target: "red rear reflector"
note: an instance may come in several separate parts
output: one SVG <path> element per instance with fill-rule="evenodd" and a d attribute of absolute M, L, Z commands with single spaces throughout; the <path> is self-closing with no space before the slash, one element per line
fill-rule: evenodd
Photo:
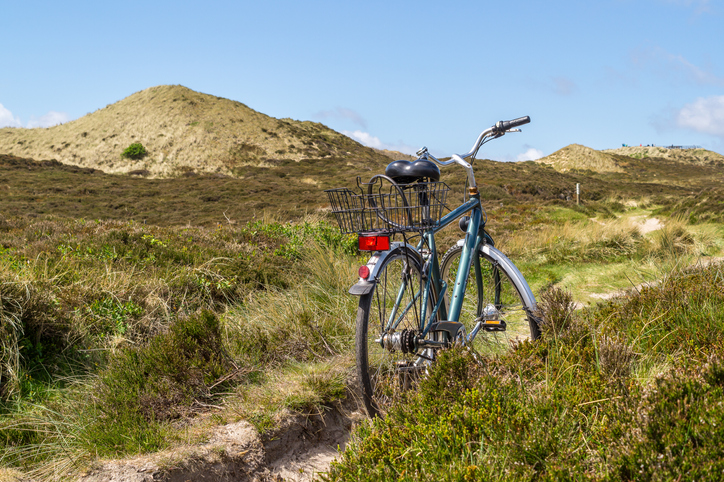
<path fill-rule="evenodd" d="M 360 267 L 358 271 L 360 278 L 365 279 L 369 278 L 370 273 L 370 269 L 365 265 L 364 265 Z"/>
<path fill-rule="evenodd" d="M 380 251 L 389 250 L 390 246 L 389 237 L 387 236 L 359 236 L 359 249 L 363 251 Z"/>

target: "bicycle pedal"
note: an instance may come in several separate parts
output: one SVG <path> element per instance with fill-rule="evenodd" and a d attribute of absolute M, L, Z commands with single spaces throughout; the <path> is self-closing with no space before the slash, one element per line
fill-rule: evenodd
<path fill-rule="evenodd" d="M 504 320 L 484 320 L 482 323 L 482 328 L 486 331 L 490 332 L 501 331 L 506 331 L 506 324 Z"/>

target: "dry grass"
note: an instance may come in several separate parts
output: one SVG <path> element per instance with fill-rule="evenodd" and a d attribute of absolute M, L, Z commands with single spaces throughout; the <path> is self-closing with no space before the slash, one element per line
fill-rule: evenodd
<path fill-rule="evenodd" d="M 636 245 L 641 236 L 637 222 L 630 218 L 621 218 L 610 220 L 592 220 L 568 222 L 561 225 L 545 225 L 532 232 L 528 230 L 516 233 L 504 240 L 503 249 L 513 257 L 535 258 L 546 262 L 613 257 L 632 254 L 637 249 Z"/>
<path fill-rule="evenodd" d="M 535 162 L 551 165 L 560 172 L 564 172 L 575 169 L 580 170 L 589 170 L 599 172 L 623 172 L 623 168 L 619 167 L 614 157 L 604 152 L 599 151 L 577 144 L 571 144 Z"/>
<path fill-rule="evenodd" d="M 715 152 L 704 149 L 668 149 L 664 147 L 652 146 L 628 146 L 615 149 L 610 149 L 602 151 L 604 153 L 623 155 L 639 159 L 644 158 L 657 158 L 670 159 L 697 165 L 710 165 L 718 163 L 724 163 L 724 156 Z"/>
<path fill-rule="evenodd" d="M 285 159 L 299 161 L 303 159 L 336 156 L 355 156 L 361 158 L 388 159 L 385 155 L 365 147 L 318 123 L 272 118 L 256 111 L 239 102 L 197 92 L 179 85 L 151 87 L 76 120 L 55 127 L 34 129 L 12 128 L 0 129 L 0 153 L 39 159 L 56 159 L 67 164 L 95 168 L 111 173 L 135 172 L 158 177 L 176 176 L 191 172 L 208 172 L 232 174 L 246 166 L 263 166 L 268 159 Z M 139 160 L 121 159 L 121 154 L 131 143 L 142 143 L 149 155 Z"/>

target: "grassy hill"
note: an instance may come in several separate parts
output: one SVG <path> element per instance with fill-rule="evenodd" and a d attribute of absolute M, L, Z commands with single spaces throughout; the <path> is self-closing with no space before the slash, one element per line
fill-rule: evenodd
<path fill-rule="evenodd" d="M 625 167 L 631 164 L 631 159 L 648 159 L 651 164 L 663 162 L 676 162 L 690 166 L 724 167 L 724 156 L 712 151 L 701 149 L 669 149 L 662 147 L 645 146 L 635 147 L 630 146 L 599 151 L 577 144 L 572 144 L 536 161 L 542 164 L 550 165 L 560 172 L 565 172 L 573 170 L 584 171 L 591 171 L 599 173 L 615 173 L 632 172 Z"/>
<path fill-rule="evenodd" d="M 560 172 L 565 172 L 571 170 L 589 170 L 597 172 L 622 172 L 623 170 L 619 166 L 615 157 L 604 152 L 599 151 L 577 144 L 572 144 L 536 161 L 540 163 L 550 165 Z"/>
<path fill-rule="evenodd" d="M 622 155 L 640 159 L 643 158 L 661 158 L 670 160 L 674 160 L 688 164 L 724 166 L 724 156 L 715 152 L 704 149 L 669 149 L 664 147 L 652 146 L 628 146 L 620 148 L 604 150 L 600 152 L 611 154 Z"/>
<path fill-rule="evenodd" d="M 190 172 L 204 172 L 243 176 L 248 167 L 257 167 L 292 160 L 348 157 L 360 160 L 388 159 L 384 154 L 360 144 L 318 123 L 285 119 L 276 119 L 255 111 L 242 103 L 193 91 L 182 85 L 151 87 L 76 120 L 55 127 L 34 129 L 14 128 L 0 129 L 0 153 L 35 159 L 54 159 L 66 164 L 99 169 L 108 173 L 135 173 L 156 176 L 175 176 Z M 131 143 L 142 143 L 149 154 L 138 160 L 121 159 L 121 154 Z"/>

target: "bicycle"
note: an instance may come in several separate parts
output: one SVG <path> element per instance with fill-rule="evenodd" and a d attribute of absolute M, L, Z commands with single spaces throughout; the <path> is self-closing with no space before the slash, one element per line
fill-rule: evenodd
<path fill-rule="evenodd" d="M 497 353 L 508 348 L 511 341 L 527 338 L 536 339 L 540 334 L 535 298 L 524 277 L 511 261 L 494 246 L 493 239 L 485 229 L 487 219 L 482 205 L 472 165 L 481 146 L 510 132 L 521 132 L 515 128 L 531 121 L 528 116 L 508 121 L 501 121 L 481 133 L 470 151 L 463 155 L 453 155 L 447 162 L 436 158 L 424 147 L 418 151 L 415 162 L 395 161 L 388 165 L 384 175 L 373 176 L 367 184 L 357 179 L 357 192 L 344 188 L 327 190 L 332 210 L 343 233 L 357 233 L 360 250 L 373 252 L 368 262 L 359 269 L 360 280 L 348 291 L 360 298 L 356 322 L 356 350 L 357 372 L 363 401 L 370 417 L 382 415 L 401 394 L 412 388 L 434 360 L 438 351 L 455 343 L 471 346 L 478 351 Z M 440 180 L 439 167 L 452 164 L 462 166 L 467 174 L 466 195 L 461 205 L 443 215 L 449 186 Z M 434 234 L 459 219 L 459 228 L 466 234 L 438 260 Z M 394 241 L 396 235 L 402 235 L 402 241 Z M 410 242 L 419 237 L 414 247 Z"/>

